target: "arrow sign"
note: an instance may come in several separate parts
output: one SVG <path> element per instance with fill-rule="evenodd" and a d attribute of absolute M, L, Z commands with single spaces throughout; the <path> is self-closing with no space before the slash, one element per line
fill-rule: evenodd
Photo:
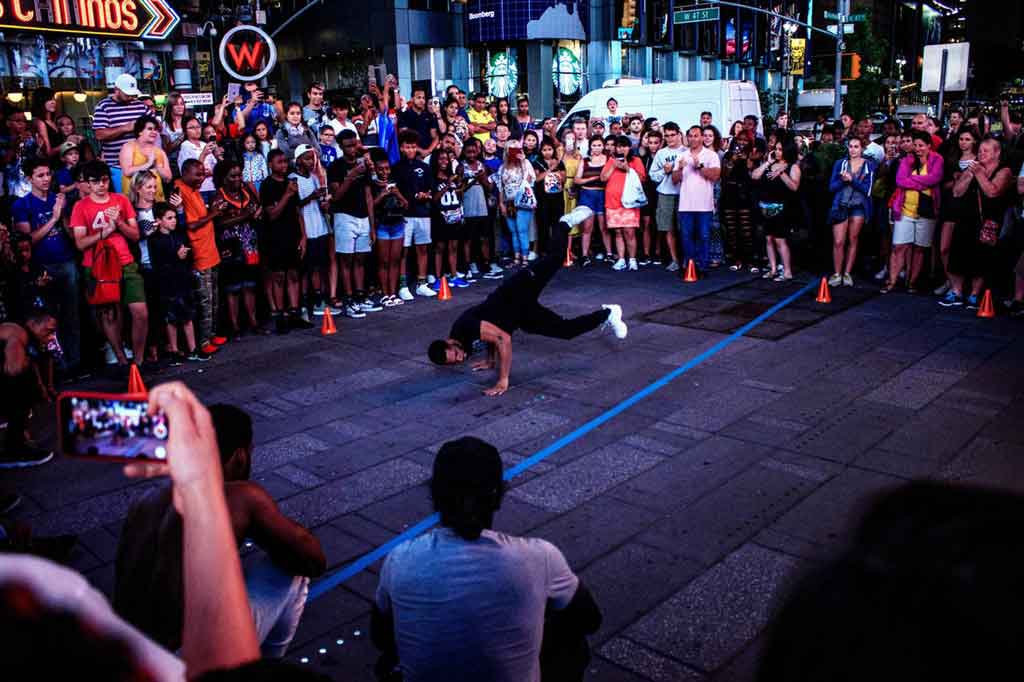
<path fill-rule="evenodd" d="M 152 20 L 143 31 L 142 37 L 146 39 L 159 40 L 167 39 L 180 21 L 180 17 L 170 5 L 164 0 L 140 0 L 141 3 L 149 9 L 153 16 Z"/>

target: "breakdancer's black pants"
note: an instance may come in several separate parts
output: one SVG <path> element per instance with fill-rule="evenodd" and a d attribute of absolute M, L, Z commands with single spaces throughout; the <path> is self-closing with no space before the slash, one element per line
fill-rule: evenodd
<path fill-rule="evenodd" d="M 567 248 L 570 227 L 560 221 L 555 227 L 548 253 L 506 280 L 495 294 L 502 299 L 502 304 L 517 311 L 518 327 L 527 333 L 568 340 L 597 328 L 608 318 L 609 311 L 603 308 L 578 317 L 567 319 L 539 304 L 538 300 L 544 288 L 562 266 Z"/>

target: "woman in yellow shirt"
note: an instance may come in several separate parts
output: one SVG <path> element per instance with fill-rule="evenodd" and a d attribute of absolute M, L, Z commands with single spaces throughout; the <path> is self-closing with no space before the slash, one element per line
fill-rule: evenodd
<path fill-rule="evenodd" d="M 159 133 L 159 124 L 155 118 L 145 115 L 136 120 L 134 126 L 135 140 L 129 141 L 122 146 L 119 156 L 119 163 L 122 173 L 122 194 L 127 196 L 130 192 L 132 176 L 141 171 L 150 170 L 157 174 L 166 184 L 172 180 L 171 168 L 166 154 L 157 144 Z M 158 182 L 156 201 L 164 201 L 164 194 L 162 184 Z"/>

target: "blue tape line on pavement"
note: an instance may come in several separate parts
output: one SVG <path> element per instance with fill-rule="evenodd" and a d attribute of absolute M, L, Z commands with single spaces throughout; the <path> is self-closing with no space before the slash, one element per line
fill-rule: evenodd
<path fill-rule="evenodd" d="M 508 481 L 546 459 L 556 452 L 597 428 L 682 375 L 720 352 L 783 308 L 813 289 L 818 283 L 813 280 L 798 291 L 775 304 L 763 313 L 711 347 L 588 422 L 505 471 L 504 480 Z M 435 513 L 427 517 L 386 543 L 336 572 L 320 580 L 310 588 L 308 599 L 312 601 L 358 574 L 386 555 L 400 543 L 416 537 L 439 523 L 439 515 Z"/>

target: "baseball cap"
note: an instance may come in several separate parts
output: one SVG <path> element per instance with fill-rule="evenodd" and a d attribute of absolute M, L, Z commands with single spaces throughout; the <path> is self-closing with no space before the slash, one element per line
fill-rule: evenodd
<path fill-rule="evenodd" d="M 72 150 L 78 150 L 78 145 L 70 141 L 66 141 L 60 145 L 58 149 L 60 158 L 62 157 L 67 153 Z"/>
<path fill-rule="evenodd" d="M 136 78 L 130 74 L 126 73 L 123 73 L 116 78 L 114 85 L 115 88 L 120 90 L 130 96 L 137 96 L 141 93 L 138 87 Z"/>
<path fill-rule="evenodd" d="M 314 151 L 314 146 L 307 144 L 300 144 L 295 150 L 293 156 L 295 160 L 299 159 L 302 155 L 308 152 Z"/>

